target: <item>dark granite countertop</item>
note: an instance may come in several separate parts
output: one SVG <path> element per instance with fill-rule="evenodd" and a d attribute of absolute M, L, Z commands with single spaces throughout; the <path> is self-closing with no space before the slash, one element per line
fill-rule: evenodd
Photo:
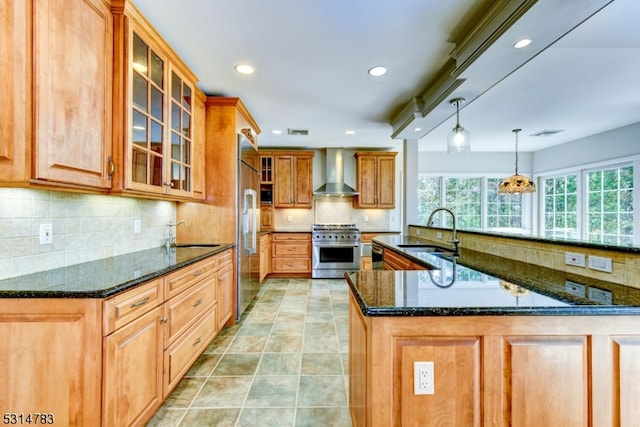
<path fill-rule="evenodd" d="M 153 279 L 231 248 L 235 244 L 221 244 L 217 246 L 178 247 L 169 251 L 163 247 L 141 251 L 84 263 L 7 279 L 0 281 L 0 298 L 103 298 L 111 296 Z"/>
<path fill-rule="evenodd" d="M 374 241 L 407 257 L 431 270 L 401 271 L 362 271 L 346 274 L 347 281 L 363 313 L 368 316 L 466 316 L 489 315 L 640 315 L 640 289 L 603 281 L 469 250 L 461 249 L 458 256 L 436 255 L 424 252 L 416 253 L 396 245 L 426 241 L 405 235 L 375 237 Z"/>

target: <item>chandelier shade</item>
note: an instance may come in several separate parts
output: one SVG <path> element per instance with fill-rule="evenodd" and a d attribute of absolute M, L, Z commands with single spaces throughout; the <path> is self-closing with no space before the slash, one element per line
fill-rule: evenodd
<path fill-rule="evenodd" d="M 515 162 L 515 174 L 502 180 L 497 191 L 501 194 L 512 194 L 531 193 L 536 191 L 536 187 L 533 181 L 528 177 L 518 174 L 518 134 L 522 129 L 513 129 L 512 132 L 514 132 L 516 136 L 515 155 L 516 153 Z"/>
<path fill-rule="evenodd" d="M 449 101 L 451 105 L 456 105 L 456 125 L 447 136 L 447 154 L 459 154 L 468 153 L 470 150 L 470 132 L 460 125 L 459 120 L 459 105 L 466 100 L 463 98 L 454 98 Z"/>

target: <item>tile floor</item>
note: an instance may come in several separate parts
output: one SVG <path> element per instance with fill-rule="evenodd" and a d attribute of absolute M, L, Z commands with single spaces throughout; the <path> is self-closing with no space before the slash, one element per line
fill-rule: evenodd
<path fill-rule="evenodd" d="M 147 425 L 152 426 L 262 426 L 310 426 L 351 427 L 347 396 L 348 376 L 348 289 L 343 279 L 267 279 L 262 285 L 260 293 L 236 325 L 223 329 L 197 361 Z"/>

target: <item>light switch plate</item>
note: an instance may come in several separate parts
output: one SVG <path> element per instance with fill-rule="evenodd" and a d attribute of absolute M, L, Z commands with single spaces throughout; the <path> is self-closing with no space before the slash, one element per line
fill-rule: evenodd
<path fill-rule="evenodd" d="M 578 253 L 566 252 L 565 255 L 565 263 L 568 265 L 576 266 L 580 267 L 584 267 L 586 266 L 585 259 L 585 255 L 583 254 Z"/>

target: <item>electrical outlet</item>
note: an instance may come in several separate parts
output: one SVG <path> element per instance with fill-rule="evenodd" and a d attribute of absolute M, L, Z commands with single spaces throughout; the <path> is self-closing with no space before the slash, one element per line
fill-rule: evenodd
<path fill-rule="evenodd" d="M 135 219 L 134 222 L 134 234 L 138 234 L 141 233 L 141 220 L 139 219 Z"/>
<path fill-rule="evenodd" d="M 589 287 L 589 299 L 593 301 L 608 305 L 612 305 L 612 292 L 610 291 L 597 288 L 593 287 Z"/>
<path fill-rule="evenodd" d="M 421 230 L 420 229 L 416 229 L 416 235 L 421 235 Z"/>
<path fill-rule="evenodd" d="M 40 224 L 40 234 L 39 232 L 40 240 L 40 245 L 51 244 L 52 244 L 52 224 Z"/>
<path fill-rule="evenodd" d="M 436 234 L 436 238 L 438 239 L 442 239 L 443 237 L 443 236 L 442 232 L 437 232 Z"/>
<path fill-rule="evenodd" d="M 414 395 L 434 395 L 434 363 L 431 361 L 414 361 Z"/>
<path fill-rule="evenodd" d="M 577 253 L 576 253 L 569 252 L 565 253 L 565 263 L 568 265 L 576 266 L 581 267 L 585 267 L 586 265 L 585 260 L 585 256 L 586 255 Z"/>
<path fill-rule="evenodd" d="M 590 270 L 591 269 L 611 273 L 612 271 L 612 260 L 609 258 L 594 256 L 589 256 L 588 262 Z"/>
<path fill-rule="evenodd" d="M 585 289 L 586 291 L 585 285 L 581 284 L 568 280 L 566 280 L 565 285 L 566 292 L 573 295 L 580 297 L 585 297 Z"/>

